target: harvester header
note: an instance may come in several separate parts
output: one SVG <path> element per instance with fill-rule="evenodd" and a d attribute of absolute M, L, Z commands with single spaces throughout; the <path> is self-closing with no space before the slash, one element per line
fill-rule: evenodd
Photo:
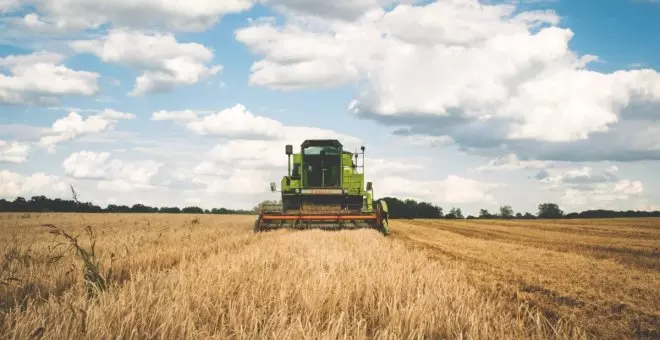
<path fill-rule="evenodd" d="M 281 201 L 277 204 L 261 204 L 259 215 L 254 226 L 254 231 L 263 231 L 282 228 L 304 229 L 313 228 L 339 230 L 343 229 L 372 228 L 388 234 L 388 213 L 386 201 L 373 201 L 373 186 L 371 182 L 364 182 L 364 146 L 357 152 L 346 151 L 337 139 L 308 139 L 301 144 L 299 152 L 295 153 L 292 145 L 285 146 L 288 163 L 287 174 L 282 177 L 280 185 Z M 277 183 L 270 182 L 271 191 L 277 192 Z M 362 165 L 358 162 L 361 155 Z"/>

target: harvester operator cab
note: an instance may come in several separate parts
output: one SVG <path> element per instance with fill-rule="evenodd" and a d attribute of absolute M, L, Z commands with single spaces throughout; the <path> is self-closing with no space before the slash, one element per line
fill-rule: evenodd
<path fill-rule="evenodd" d="M 303 174 L 302 172 L 303 187 L 314 188 L 340 187 L 341 179 L 341 167 L 342 145 L 336 141 L 330 140 L 316 140 L 304 142 L 301 149 L 303 167 L 302 165 Z"/>

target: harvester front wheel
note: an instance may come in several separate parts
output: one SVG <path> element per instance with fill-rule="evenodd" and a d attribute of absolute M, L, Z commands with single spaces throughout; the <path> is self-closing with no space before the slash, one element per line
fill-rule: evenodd
<path fill-rule="evenodd" d="M 261 216 L 258 216 L 255 221 L 253 227 L 253 232 L 255 233 L 263 231 L 263 230 L 261 227 L 261 220 L 262 222 Z"/>
<path fill-rule="evenodd" d="M 388 227 L 389 214 L 386 202 L 380 199 L 377 203 L 377 213 L 379 216 L 380 226 L 380 230 L 383 234 L 384 235 L 389 235 L 390 231 Z"/>

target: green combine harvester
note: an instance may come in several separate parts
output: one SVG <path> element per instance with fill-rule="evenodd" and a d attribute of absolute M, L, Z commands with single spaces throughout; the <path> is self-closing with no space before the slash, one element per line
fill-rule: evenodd
<path fill-rule="evenodd" d="M 284 228 L 337 230 L 367 228 L 377 229 L 385 235 L 389 234 L 388 223 L 388 211 L 386 202 L 382 200 L 374 201 L 372 182 L 367 182 L 364 186 L 364 146 L 361 147 L 361 153 L 345 151 L 342 144 L 337 140 L 331 139 L 304 140 L 298 153 L 293 153 L 293 145 L 286 145 L 286 152 L 288 159 L 288 171 L 281 181 L 281 204 L 261 204 L 260 213 L 254 225 L 254 231 L 258 232 Z M 271 191 L 277 192 L 276 183 L 271 182 Z M 363 164 L 358 166 L 358 158 L 361 154 Z"/>

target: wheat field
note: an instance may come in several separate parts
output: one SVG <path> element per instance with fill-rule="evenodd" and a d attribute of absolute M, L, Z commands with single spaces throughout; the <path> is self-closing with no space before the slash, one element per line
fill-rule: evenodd
<path fill-rule="evenodd" d="M 370 230 L 332 232 L 284 230 L 253 235 L 251 227 L 254 216 L 162 214 L 31 214 L 0 214 L 0 337 L 8 339 L 202 339 L 206 338 L 271 339 L 329 338 L 424 339 L 537 339 L 658 337 L 660 284 L 658 286 L 660 222 L 656 220 L 568 221 L 452 221 L 396 220 L 391 223 L 392 235 L 387 237 Z M 94 255 L 72 251 L 66 235 L 77 235 L 80 248 L 91 251 L 90 239 L 94 239 Z"/>
<path fill-rule="evenodd" d="M 660 339 L 660 219 L 622 219 L 566 220 L 443 220 L 409 221 L 397 223 L 393 237 L 404 240 L 412 249 L 424 249 L 434 258 L 443 263 L 464 263 L 464 274 L 468 277 L 470 284 L 483 290 L 495 289 L 539 310 L 549 321 L 563 319 L 579 326 L 590 338 L 607 339 L 639 338 Z"/>

